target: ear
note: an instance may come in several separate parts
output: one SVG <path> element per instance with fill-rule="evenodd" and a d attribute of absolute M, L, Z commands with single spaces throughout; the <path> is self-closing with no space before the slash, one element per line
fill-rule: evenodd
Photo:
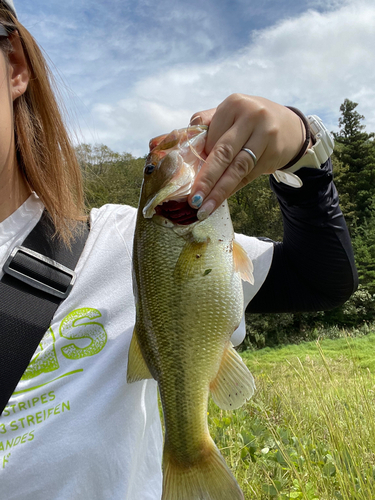
<path fill-rule="evenodd" d="M 22 45 L 21 40 L 17 31 L 15 31 L 9 38 L 13 48 L 12 52 L 10 52 L 8 56 L 12 100 L 14 101 L 17 97 L 21 96 L 26 91 L 30 77 L 28 67 Z"/>

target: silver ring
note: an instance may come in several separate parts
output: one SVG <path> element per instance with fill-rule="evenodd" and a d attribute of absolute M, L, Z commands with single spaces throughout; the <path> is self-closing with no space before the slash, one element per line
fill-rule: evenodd
<path fill-rule="evenodd" d="M 241 151 L 244 151 L 248 153 L 251 157 L 253 161 L 254 165 L 254 167 L 256 166 L 257 162 L 257 158 L 255 154 L 254 155 L 253 151 L 247 148 L 243 147 L 242 149 L 241 147 Z"/>

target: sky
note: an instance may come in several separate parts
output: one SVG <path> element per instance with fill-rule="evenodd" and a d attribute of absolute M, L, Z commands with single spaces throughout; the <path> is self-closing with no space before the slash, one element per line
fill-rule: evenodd
<path fill-rule="evenodd" d="M 153 137 L 187 125 L 193 113 L 218 106 L 226 97 L 235 92 L 262 96 L 282 104 L 298 107 L 306 114 L 318 114 L 330 130 L 337 131 L 341 105 L 346 97 L 358 103 L 358 111 L 365 116 L 366 131 L 375 132 L 375 0 L 265 0 L 256 2 L 252 0 L 96 0 L 14 0 L 19 20 L 31 32 L 45 52 L 59 86 L 62 100 L 67 111 L 67 123 L 76 142 L 101 143 L 118 152 L 127 152 L 139 157 L 148 153 L 148 141 Z"/>

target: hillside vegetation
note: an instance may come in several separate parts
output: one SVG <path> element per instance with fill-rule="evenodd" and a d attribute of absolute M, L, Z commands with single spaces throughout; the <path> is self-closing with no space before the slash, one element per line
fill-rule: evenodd
<path fill-rule="evenodd" d="M 375 380 L 374 376 L 375 360 L 375 332 L 364 337 L 328 340 L 278 348 L 267 348 L 254 352 L 243 353 L 243 358 L 256 379 L 257 390 L 253 398 L 241 408 L 232 412 L 221 411 L 211 400 L 208 417 L 211 434 L 231 467 L 244 492 L 246 500 L 287 499 L 324 500 L 369 500 L 375 498 Z"/>

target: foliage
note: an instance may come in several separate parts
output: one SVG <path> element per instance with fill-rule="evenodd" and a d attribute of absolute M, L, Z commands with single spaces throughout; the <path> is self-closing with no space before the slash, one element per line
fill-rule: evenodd
<path fill-rule="evenodd" d="M 315 313 L 286 313 L 264 314 L 253 314 L 246 313 L 246 338 L 241 347 L 243 349 L 250 349 L 268 347 L 273 347 L 278 345 L 298 343 L 302 341 L 315 339 L 322 323 L 324 315 L 323 311 Z"/>
<path fill-rule="evenodd" d="M 136 207 L 138 203 L 139 194 L 143 176 L 144 158 L 135 158 L 131 155 L 127 153 L 117 153 L 111 150 L 106 145 L 93 145 L 81 144 L 76 148 L 76 152 L 83 175 L 85 186 L 86 203 L 88 208 L 99 207 L 107 203 L 126 204 Z"/>
<path fill-rule="evenodd" d="M 375 316 L 375 296 L 369 292 L 369 291 L 364 285 L 359 285 L 358 288 L 346 303 L 341 307 L 325 313 L 325 324 L 339 324 L 346 327 L 351 327 L 365 324 L 374 320 Z"/>
<path fill-rule="evenodd" d="M 371 334 L 360 339 L 344 339 L 305 344 L 278 349 L 267 349 L 243 354 L 243 358 L 255 377 L 257 390 L 253 398 L 242 407 L 232 412 L 222 411 L 211 401 L 209 407 L 209 428 L 212 436 L 225 457 L 244 492 L 245 499 L 276 500 L 296 499 L 313 500 L 367 500 L 375 497 L 375 408 L 373 404 L 375 359 L 374 355 L 375 335 Z M 371 361 L 364 363 L 360 361 L 362 356 Z"/>
<path fill-rule="evenodd" d="M 343 306 L 330 311 L 322 311 L 311 313 L 246 314 L 246 338 L 240 348 L 242 350 L 251 350 L 290 344 L 297 344 L 318 339 L 337 339 L 347 334 L 345 329 L 350 328 L 353 335 L 360 335 L 367 334 L 375 319 L 375 296 L 365 287 L 360 285 L 358 289 Z"/>
<path fill-rule="evenodd" d="M 283 230 L 282 217 L 276 197 L 269 187 L 269 181 L 268 176 L 262 176 L 257 179 L 233 195 L 229 200 L 229 205 L 235 232 L 262 237 L 266 236 L 276 241 L 282 240 Z"/>
<path fill-rule="evenodd" d="M 334 164 L 335 181 L 340 195 L 340 203 L 350 231 L 361 285 L 373 296 L 375 292 L 375 150 L 374 133 L 367 133 L 363 124 L 364 116 L 358 113 L 356 109 L 359 104 L 346 99 L 340 108 L 341 114 L 339 121 L 340 131 L 335 134 L 336 146 L 333 158 Z"/>
<path fill-rule="evenodd" d="M 375 214 L 372 212 L 356 230 L 352 241 L 353 245 L 360 282 L 371 294 L 375 294 Z M 373 206 L 374 202 L 374 199 L 369 201 Z"/>
<path fill-rule="evenodd" d="M 336 182 L 340 192 L 345 193 L 348 199 L 349 211 L 344 202 L 343 209 L 347 216 L 350 229 L 352 231 L 362 224 L 367 217 L 371 217 L 373 213 L 373 204 L 368 202 L 373 199 L 375 192 L 375 158 L 374 133 L 369 134 L 364 131 L 365 127 L 362 123 L 364 116 L 359 114 L 356 110 L 358 104 L 346 98 L 340 109 L 342 115 L 339 120 L 340 132 L 334 134 L 337 147 L 334 154 L 338 161 L 340 166 L 337 171 Z"/>

